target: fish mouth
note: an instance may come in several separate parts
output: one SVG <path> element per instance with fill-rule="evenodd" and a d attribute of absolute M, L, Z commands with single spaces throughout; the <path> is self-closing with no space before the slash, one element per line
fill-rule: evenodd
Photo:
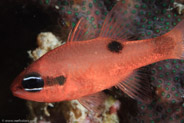
<path fill-rule="evenodd" d="M 20 95 L 21 90 L 23 89 L 20 83 L 20 77 L 19 77 L 15 78 L 15 79 L 12 84 L 11 83 L 10 89 L 12 92 L 14 96 L 16 96 Z"/>
<path fill-rule="evenodd" d="M 11 89 L 13 96 L 24 99 L 27 99 L 24 93 L 25 93 L 25 92 L 21 86 L 17 84 L 17 85 L 12 84 L 11 87 Z"/>
<path fill-rule="evenodd" d="M 10 88 L 14 96 L 18 96 L 21 90 L 21 87 L 17 85 L 16 85 L 13 83 Z"/>
<path fill-rule="evenodd" d="M 11 92 L 12 90 L 13 95 L 17 96 L 19 92 L 20 92 L 24 89 L 23 88 L 21 83 L 23 78 L 24 72 L 24 71 L 18 75 L 13 81 L 10 87 Z"/>

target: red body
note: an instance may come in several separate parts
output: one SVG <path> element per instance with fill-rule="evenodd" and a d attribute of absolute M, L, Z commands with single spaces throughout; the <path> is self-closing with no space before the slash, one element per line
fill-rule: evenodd
<path fill-rule="evenodd" d="M 49 52 L 31 65 L 20 74 L 14 81 L 12 85 L 12 90 L 14 95 L 26 99 L 42 102 L 56 102 L 66 100 L 78 99 L 78 98 L 104 90 L 116 85 L 121 82 L 127 77 L 136 69 L 149 64 L 162 60 L 174 58 L 181 58 L 183 53 L 183 37 L 182 30 L 184 27 L 183 20 L 175 29 L 168 33 L 162 36 L 156 38 L 144 40 L 132 41 L 127 41 L 119 40 L 112 38 L 112 36 L 103 37 L 103 33 L 97 38 L 89 40 L 83 41 L 72 41 L 65 44 Z M 42 90 L 38 92 L 28 92 L 24 90 L 21 84 L 22 80 L 24 76 L 32 72 L 36 72 L 40 74 L 44 81 L 44 86 Z M 63 85 L 56 84 L 50 85 L 48 83 L 48 78 L 55 78 L 62 75 L 67 78 Z M 122 49 L 118 52 L 113 52 L 108 49 L 108 44 L 114 41 L 121 43 Z M 105 24 L 101 31 L 105 30 L 106 25 Z M 75 39 L 75 35 L 71 35 L 72 39 Z M 74 34 L 79 30 L 74 30 L 73 34 Z M 79 29 L 79 25 L 77 25 L 76 29 Z"/>

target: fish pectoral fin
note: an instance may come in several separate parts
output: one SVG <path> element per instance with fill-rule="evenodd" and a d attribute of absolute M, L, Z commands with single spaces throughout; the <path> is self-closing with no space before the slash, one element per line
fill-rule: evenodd
<path fill-rule="evenodd" d="M 105 107 L 104 103 L 107 97 L 105 93 L 103 92 L 99 92 L 94 94 L 86 96 L 85 96 L 77 100 L 80 102 L 81 106 L 82 105 L 88 110 L 92 112 L 92 113 L 96 113 L 98 115 L 102 114 Z"/>
<path fill-rule="evenodd" d="M 129 96 L 134 99 L 136 99 L 140 101 L 149 102 L 152 97 L 153 99 L 154 92 L 152 87 L 151 86 L 151 85 L 148 74 L 142 72 L 138 70 L 135 70 L 129 74 L 122 82 L 118 83 L 115 87 L 118 87 L 120 89 Z"/>

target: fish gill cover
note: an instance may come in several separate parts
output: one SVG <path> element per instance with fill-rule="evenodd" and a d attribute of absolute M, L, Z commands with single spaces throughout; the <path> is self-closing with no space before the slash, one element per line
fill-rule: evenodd
<path fill-rule="evenodd" d="M 150 103 L 146 103 L 129 99 L 126 95 L 122 94 L 118 97 L 122 103 L 121 109 L 118 114 L 120 118 L 120 122 L 159 122 L 184 122 L 184 60 L 165 60 L 144 67 L 140 69 L 141 72 L 149 75 L 149 81 L 153 88 L 155 95 Z M 135 6 L 133 8 L 131 12 L 132 15 L 137 14 L 137 18 L 133 18 L 133 25 L 134 29 L 130 28 L 126 28 L 133 35 L 131 36 L 137 39 L 144 39 L 156 37 L 166 33 L 179 23 L 183 18 L 183 16 L 177 13 L 176 9 L 173 9 L 173 5 L 176 4 L 174 0 L 132 0 Z M 69 31 L 73 28 L 81 17 L 86 17 L 89 22 L 93 28 L 92 34 L 94 38 L 98 36 L 103 23 L 105 17 L 108 13 L 119 0 L 40 0 L 38 3 L 45 8 L 51 8 L 59 13 L 58 22 L 60 23 L 61 29 Z M 125 106 L 129 103 L 135 105 L 128 109 L 131 106 Z M 123 8 L 125 13 L 126 15 L 126 9 Z M 135 112 L 136 110 L 136 114 L 131 112 Z"/>

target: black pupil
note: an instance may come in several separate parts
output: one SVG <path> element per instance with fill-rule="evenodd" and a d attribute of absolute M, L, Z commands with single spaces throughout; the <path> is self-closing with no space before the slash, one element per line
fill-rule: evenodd
<path fill-rule="evenodd" d="M 36 92 L 42 90 L 44 85 L 44 81 L 43 80 L 39 74 L 37 74 L 33 73 L 35 74 L 30 74 L 25 76 L 22 81 L 22 85 L 24 89 L 24 90 L 32 92 Z"/>

